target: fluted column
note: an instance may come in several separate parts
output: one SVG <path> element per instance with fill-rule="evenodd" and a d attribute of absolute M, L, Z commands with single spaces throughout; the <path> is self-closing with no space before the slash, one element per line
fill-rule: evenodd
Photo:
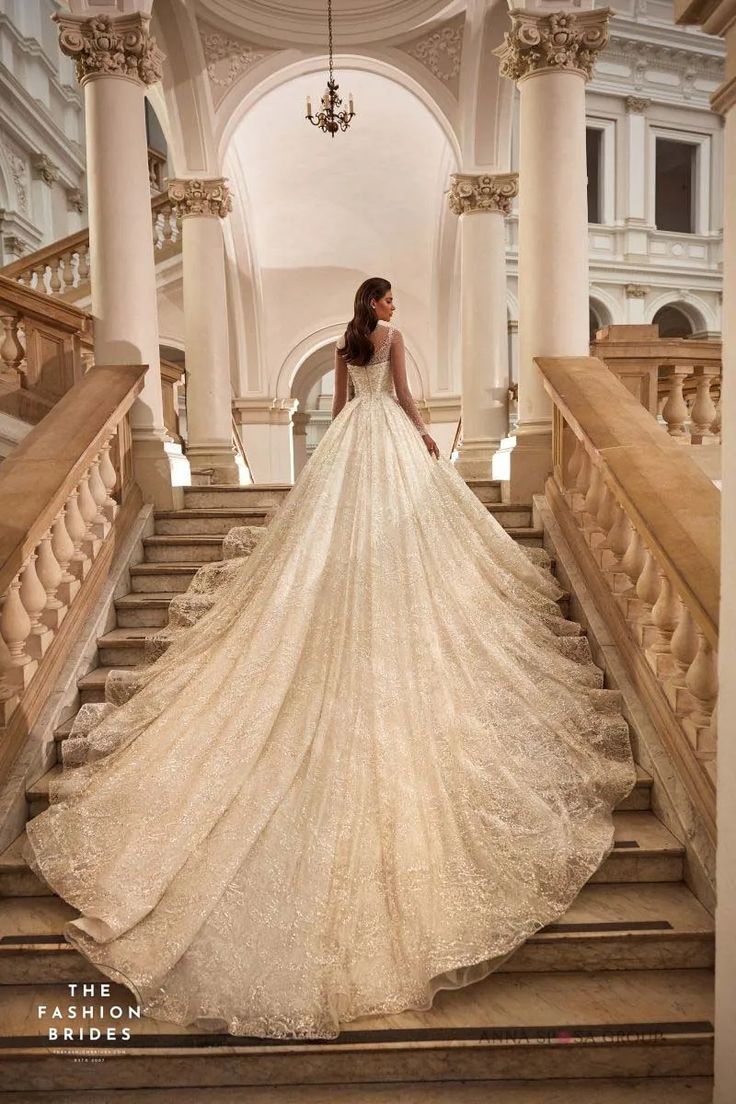
<path fill-rule="evenodd" d="M 510 212 L 512 200 L 519 190 L 516 174 L 497 175 L 452 173 L 449 200 L 450 208 L 460 216 L 461 253 L 461 301 L 460 318 L 461 340 L 462 442 L 456 468 L 465 477 L 490 478 L 492 459 L 507 431 L 507 393 L 509 384 L 504 215 Z"/>
<path fill-rule="evenodd" d="M 164 424 L 160 376 L 158 321 L 144 106 L 145 87 L 160 80 L 163 57 L 149 31 L 150 16 L 142 13 L 88 16 L 56 13 L 62 51 L 75 60 L 77 77 L 84 90 L 85 102 L 92 312 L 94 316 L 95 359 L 97 364 L 149 364 L 142 392 L 131 413 L 135 475 L 147 498 L 160 506 L 172 505 L 170 463 L 164 447 L 167 436 Z"/>
<path fill-rule="evenodd" d="M 523 502 L 542 490 L 551 466 L 551 403 L 544 390 L 540 374 L 533 360 L 535 356 L 588 355 L 588 298 L 587 177 L 585 131 L 585 80 L 591 76 L 595 56 L 607 41 L 608 10 L 542 13 L 522 9 L 510 12 L 512 26 L 499 50 L 502 75 L 516 81 L 520 89 L 519 234 L 519 421 L 510 468 L 510 497 Z"/>
<path fill-rule="evenodd" d="M 232 414 L 224 244 L 221 223 L 232 208 L 232 196 L 224 178 L 196 179 L 169 179 L 168 193 L 182 219 L 183 285 L 187 381 L 186 394 L 187 416 L 187 454 L 194 483 L 239 483 L 239 475 L 233 447 Z"/>

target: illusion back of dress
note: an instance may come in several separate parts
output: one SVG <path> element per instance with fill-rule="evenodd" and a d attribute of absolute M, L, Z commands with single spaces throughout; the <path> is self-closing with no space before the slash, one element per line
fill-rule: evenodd
<path fill-rule="evenodd" d="M 360 398 L 382 393 L 394 396 L 394 389 L 390 363 L 390 352 L 392 328 L 387 326 L 366 366 L 353 365 L 348 362 L 348 370 L 354 389 L 355 397 Z"/>

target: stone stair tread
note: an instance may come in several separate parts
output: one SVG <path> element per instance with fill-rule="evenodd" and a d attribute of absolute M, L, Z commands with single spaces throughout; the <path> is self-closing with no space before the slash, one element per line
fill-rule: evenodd
<path fill-rule="evenodd" d="M 82 676 L 77 681 L 77 686 L 80 690 L 85 689 L 96 689 L 104 687 L 105 681 L 109 672 L 115 669 L 120 669 L 107 666 L 101 666 L 94 669 Z"/>
<path fill-rule="evenodd" d="M 498 502 L 496 503 L 484 503 L 489 511 L 493 513 L 524 512 L 531 514 L 532 510 L 532 506 L 528 503 Z"/>
<path fill-rule="evenodd" d="M 714 930 L 714 920 L 684 883 L 643 883 L 635 885 L 586 885 L 568 911 L 554 923 L 580 925 L 611 922 L 621 922 L 619 932 L 600 933 L 608 938 L 638 929 L 625 927 L 627 922 L 666 921 L 671 923 L 671 936 L 688 934 L 712 937 Z M 59 934 L 59 943 L 65 943 L 61 928 L 66 921 L 79 915 L 78 911 L 57 895 L 40 898 L 21 897 L 0 899 L 0 941 L 6 936 L 28 938 L 24 946 L 33 942 L 33 936 Z M 573 939 L 580 936 L 581 932 L 556 933 L 543 929 L 530 937 L 530 941 L 563 937 Z M 5 949 L 0 942 L 0 954 Z"/>
<path fill-rule="evenodd" d="M 165 534 L 145 537 L 142 542 L 144 547 L 151 546 L 158 546 L 181 545 L 189 546 L 202 544 L 209 545 L 221 545 L 225 536 L 216 534 Z"/>
<path fill-rule="evenodd" d="M 156 510 L 154 514 L 155 519 L 176 520 L 194 518 L 204 519 L 226 517 L 246 518 L 255 516 L 259 517 L 270 512 L 274 508 L 269 506 L 231 507 L 189 507 L 179 510 Z"/>
<path fill-rule="evenodd" d="M 243 485 L 224 484 L 188 485 L 183 488 L 185 497 L 189 494 L 196 494 L 204 492 L 226 492 L 230 493 L 237 492 L 246 494 L 272 490 L 289 491 L 293 488 L 293 483 L 256 483 Z"/>
<path fill-rule="evenodd" d="M 578 972 L 542 972 L 531 975 L 494 972 L 485 979 L 459 989 L 438 991 L 432 1008 L 357 1018 L 346 1025 L 344 1042 L 308 1040 L 310 1055 L 324 1046 L 350 1050 L 381 1042 L 379 1032 L 392 1031 L 392 1046 L 417 1047 L 417 1030 L 429 1033 L 419 1044 L 423 1049 L 434 1044 L 444 1049 L 449 1045 L 446 1038 L 431 1039 L 432 1030 L 460 1029 L 481 1030 L 518 1027 L 527 1029 L 527 1037 L 513 1040 L 516 1048 L 535 1044 L 532 1027 L 563 1034 L 565 1027 L 622 1026 L 655 1027 L 665 1035 L 670 1031 L 699 1044 L 712 1040 L 713 975 L 710 969 L 668 969 Z M 38 1005 L 62 1009 L 57 1027 L 73 1026 L 63 1015 L 70 997 L 66 985 L 10 985 L 2 987 L 2 1027 L 0 1033 L 5 1055 L 8 1039 L 42 1029 L 38 1020 L 30 1020 Z M 125 1022 L 133 1035 L 202 1035 L 199 1029 L 144 1017 Z M 267 1050 L 305 1053 L 305 1044 L 292 1040 L 277 1040 Z M 135 1003 L 127 988 L 111 983 L 109 1002 Z M 233 1045 L 232 1050 L 261 1049 L 260 1040 Z M 565 1050 L 577 1045 L 574 1037 L 564 1038 Z M 126 1060 L 131 1062 L 139 1047 L 129 1049 Z M 96 1017 L 97 1026 L 106 1026 L 106 1018 Z M 544 1046 L 550 1047 L 549 1035 L 544 1035 Z M 360 1032 L 360 1040 L 350 1039 L 351 1034 Z M 591 1044 L 584 1038 L 581 1045 L 587 1049 Z M 408 1033 L 405 1041 L 400 1039 L 401 1031 Z M 458 1045 L 468 1045 L 464 1038 Z"/>
<path fill-rule="evenodd" d="M 144 641 L 158 631 L 157 627 L 137 626 L 136 627 L 111 629 L 102 636 L 97 638 L 98 646 L 111 647 L 121 647 L 134 645 Z"/>
<path fill-rule="evenodd" d="M 160 592 L 131 592 L 115 600 L 115 608 L 167 608 L 174 597 L 179 596 L 181 592 L 171 591 L 162 591 Z"/>
<path fill-rule="evenodd" d="M 141 575 L 187 573 L 193 574 L 203 564 L 196 561 L 165 561 L 167 562 L 145 563 L 141 563 L 131 566 L 129 570 L 131 575 Z"/>
<path fill-rule="evenodd" d="M 524 537 L 540 539 L 544 536 L 544 530 L 540 528 L 521 526 L 508 526 L 504 530 L 509 536 L 516 537 Z"/>

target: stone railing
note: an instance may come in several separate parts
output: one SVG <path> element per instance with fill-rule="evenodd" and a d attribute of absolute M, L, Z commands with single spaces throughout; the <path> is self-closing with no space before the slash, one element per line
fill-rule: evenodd
<path fill-rule="evenodd" d="M 0 778 L 11 762 L 40 711 L 76 633 L 90 611 L 105 580 L 116 543 L 143 502 L 132 475 L 131 438 L 128 412 L 143 384 L 145 365 L 96 367 L 58 402 L 43 422 L 34 428 L 0 469 L 0 597 Z"/>
<path fill-rule="evenodd" d="M 612 325 L 600 330 L 590 349 L 592 356 L 600 357 L 650 413 L 661 420 L 670 435 L 683 443 L 698 444 L 717 443 L 720 439 L 720 405 L 722 354 L 721 341 L 684 338 L 660 338 L 657 325 Z"/>
<path fill-rule="evenodd" d="M 535 358 L 554 404 L 554 471 L 546 486 L 547 499 L 652 721 L 710 835 L 715 839 L 716 720 L 720 525 L 720 494 L 685 449 L 646 413 L 641 404 L 603 362 L 594 358 Z"/>
<path fill-rule="evenodd" d="M 87 228 L 24 257 L 2 269 L 2 274 L 10 279 L 27 287 L 54 297 L 72 296 L 78 299 L 89 293 L 90 267 L 89 240 L 89 230 Z M 163 259 L 181 249 L 180 222 L 166 194 L 153 197 L 151 205 L 152 235 L 157 259 Z"/>
<path fill-rule="evenodd" d="M 50 301 L 48 296 L 19 285 L 10 279 L 0 276 L 0 321 L 3 329 L 0 344 L 0 409 L 26 421 L 37 423 L 71 387 L 83 377 L 86 368 L 85 361 L 91 357 L 92 320 L 90 315 L 63 301 Z"/>

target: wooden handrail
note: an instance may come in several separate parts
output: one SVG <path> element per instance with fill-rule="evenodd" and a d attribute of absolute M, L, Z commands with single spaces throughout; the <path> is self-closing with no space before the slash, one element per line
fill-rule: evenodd
<path fill-rule="evenodd" d="M 86 336 L 91 335 L 92 325 L 92 316 L 87 312 L 58 298 L 52 297 L 28 288 L 0 273 L 0 303 L 10 306 L 19 314 L 46 323 L 52 322 L 55 326 L 68 332 Z"/>
<path fill-rule="evenodd" d="M 601 360 L 586 357 L 564 358 L 534 358 L 543 375 L 545 389 L 577 436 L 586 440 L 600 458 L 619 500 L 690 606 L 691 612 L 714 647 L 718 637 L 720 570 L 720 494 L 711 481 L 685 451 L 651 417 Z"/>
<path fill-rule="evenodd" d="M 147 365 L 97 366 L 59 400 L 43 421 L 31 430 L 12 454 L 0 467 L 0 515 L 4 518 L 0 534 L 0 595 L 5 591 L 59 514 L 72 491 L 96 454 L 132 405 L 142 387 Z"/>

